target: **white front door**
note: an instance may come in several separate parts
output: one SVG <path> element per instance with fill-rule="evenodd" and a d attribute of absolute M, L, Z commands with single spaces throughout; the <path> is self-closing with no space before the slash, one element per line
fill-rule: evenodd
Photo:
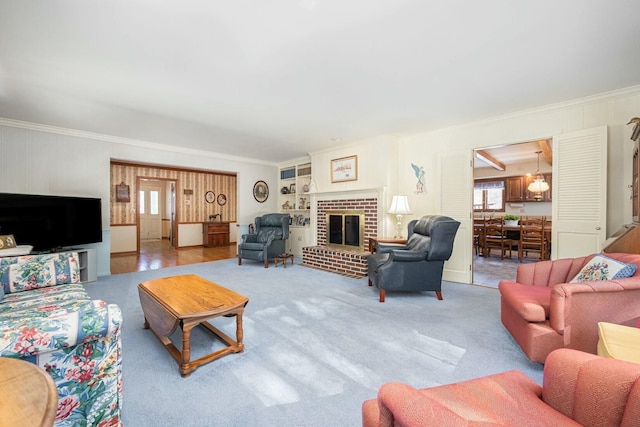
<path fill-rule="evenodd" d="M 159 186 L 153 185 L 142 184 L 139 192 L 140 236 L 140 240 L 157 240 L 162 238 L 162 220 L 160 211 L 162 190 Z"/>
<path fill-rule="evenodd" d="M 599 252 L 606 237 L 607 142 L 607 127 L 601 127 L 558 135 L 553 137 L 552 195 L 553 199 L 552 214 L 552 259 L 577 257 Z"/>

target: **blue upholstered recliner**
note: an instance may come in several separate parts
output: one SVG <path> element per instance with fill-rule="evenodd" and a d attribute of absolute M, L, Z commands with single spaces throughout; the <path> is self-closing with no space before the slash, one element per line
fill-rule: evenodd
<path fill-rule="evenodd" d="M 408 225 L 408 238 L 405 245 L 392 245 L 378 244 L 378 253 L 368 256 L 368 270 L 369 286 L 375 285 L 379 290 L 380 303 L 385 301 L 385 291 L 435 291 L 438 299 L 442 300 L 441 286 L 444 261 L 449 259 L 452 253 L 454 241 L 460 222 L 448 217 L 439 215 L 425 216 L 418 220 L 411 221 Z"/>
<path fill-rule="evenodd" d="M 263 262 L 265 268 L 268 268 L 268 261 L 285 252 L 285 243 L 289 236 L 289 214 L 268 214 L 255 218 L 255 234 L 242 234 L 242 242 L 238 248 L 238 265 L 242 265 L 242 259 L 250 259 Z"/>

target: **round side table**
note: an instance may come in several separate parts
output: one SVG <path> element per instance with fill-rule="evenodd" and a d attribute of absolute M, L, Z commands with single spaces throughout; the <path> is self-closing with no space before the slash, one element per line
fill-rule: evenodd
<path fill-rule="evenodd" d="M 0 401 L 0 427 L 19 426 L 53 426 L 56 416 L 58 400 L 58 392 L 52 378 L 41 368 L 31 363 L 22 360 L 4 357 L 0 357 Z"/>

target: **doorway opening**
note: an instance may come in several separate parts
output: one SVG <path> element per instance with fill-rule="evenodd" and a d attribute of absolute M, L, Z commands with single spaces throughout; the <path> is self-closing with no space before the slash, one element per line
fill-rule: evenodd
<path fill-rule="evenodd" d="M 486 220 L 493 218 L 502 218 L 508 214 L 519 219 L 527 217 L 543 217 L 551 222 L 552 210 L 552 195 L 550 189 L 541 195 L 528 190 L 530 181 L 535 180 L 537 172 L 541 172 L 551 186 L 552 152 L 552 138 L 544 138 L 539 140 L 475 149 L 473 153 L 473 178 L 474 182 L 473 197 L 472 270 L 472 283 L 496 288 L 501 279 L 515 279 L 516 268 L 520 263 L 518 255 L 519 231 L 511 230 L 511 256 L 502 257 L 501 251 L 493 251 L 489 254 L 484 251 L 483 228 Z M 536 262 L 533 258 L 522 257 L 522 262 Z M 541 152 L 540 163 L 538 167 L 538 152 Z"/>
<path fill-rule="evenodd" d="M 144 242 L 160 241 L 165 239 L 169 241 L 171 247 L 177 247 L 176 191 L 176 181 L 168 179 L 137 177 L 137 183 L 138 203 L 136 207 L 138 220 L 138 231 L 137 229 L 138 240 L 137 245 L 139 249 Z"/>

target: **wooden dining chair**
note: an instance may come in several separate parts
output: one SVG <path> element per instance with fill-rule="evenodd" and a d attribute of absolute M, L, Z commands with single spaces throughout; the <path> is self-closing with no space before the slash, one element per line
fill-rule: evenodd
<path fill-rule="evenodd" d="M 545 222 L 544 218 L 529 218 L 520 220 L 520 235 L 518 249 L 518 260 L 522 263 L 525 256 L 528 256 L 529 251 L 539 252 L 539 260 L 544 260 L 547 256 L 547 252 L 544 226 L 545 228 Z"/>
<path fill-rule="evenodd" d="M 504 259 L 508 250 L 510 258 L 512 255 L 512 247 L 513 243 L 512 240 L 507 238 L 506 233 L 503 227 L 503 219 L 498 217 L 496 218 L 485 219 L 483 246 L 483 255 L 486 257 L 491 256 L 491 249 L 500 249 L 501 259 Z"/>
<path fill-rule="evenodd" d="M 552 233 L 552 221 L 551 217 L 544 217 L 544 229 L 545 243 L 546 251 L 545 260 L 551 260 L 551 247 L 552 243 L 551 239 Z"/>
<path fill-rule="evenodd" d="M 482 225 L 479 226 L 474 224 L 473 243 L 474 247 L 475 255 L 478 256 L 480 252 L 484 253 L 483 245 L 484 233 L 484 226 Z"/>

